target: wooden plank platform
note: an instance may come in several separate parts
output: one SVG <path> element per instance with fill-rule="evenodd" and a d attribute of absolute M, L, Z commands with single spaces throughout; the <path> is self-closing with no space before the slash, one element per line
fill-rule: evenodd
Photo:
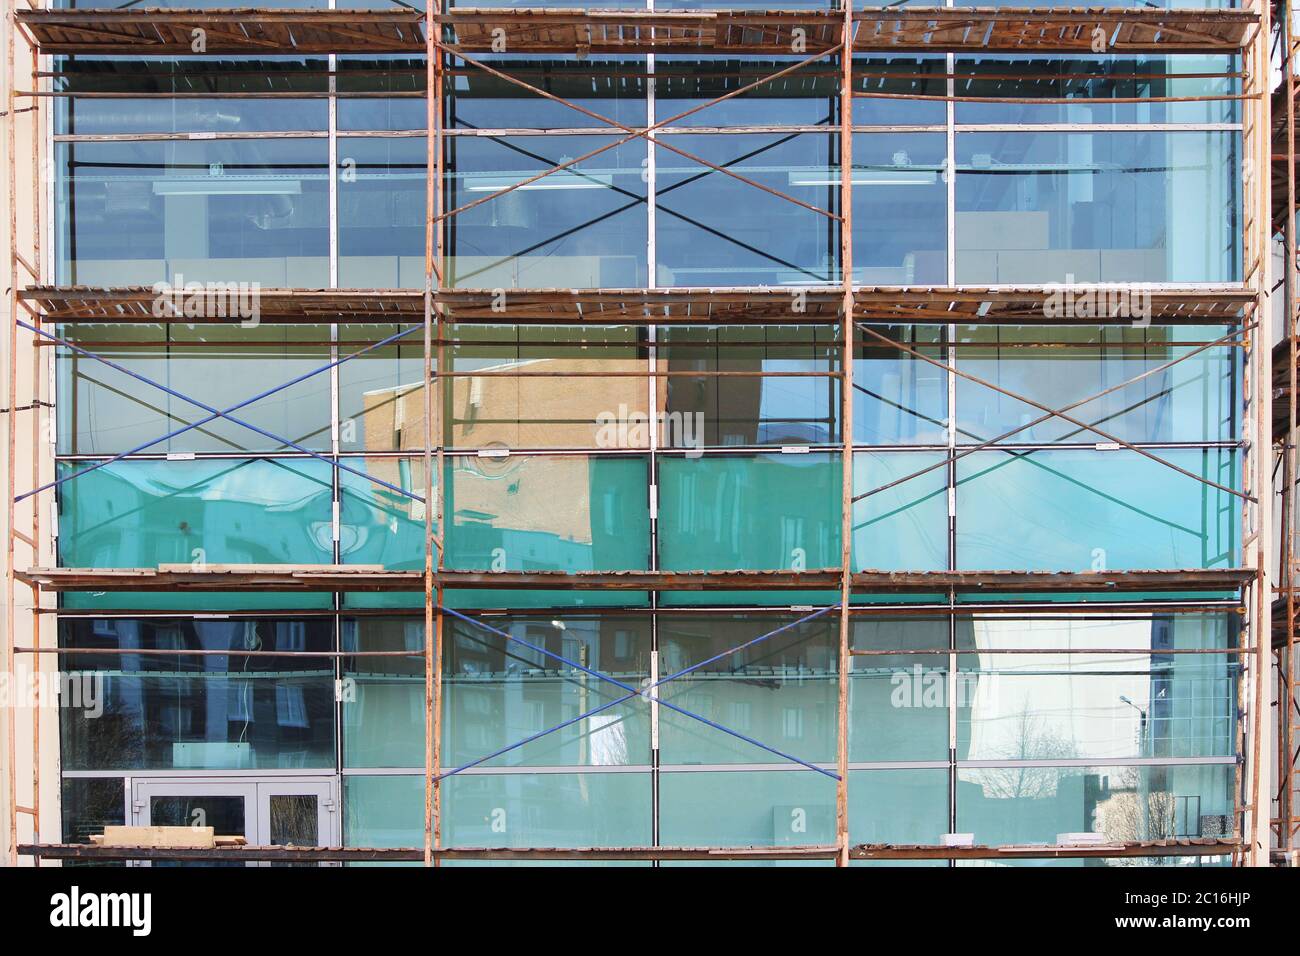
<path fill-rule="evenodd" d="M 423 848 L 399 847 L 370 848 L 366 847 L 220 846 L 209 849 L 141 847 L 132 848 L 108 847 L 80 844 L 31 844 L 19 846 L 19 854 L 47 859 L 97 860 L 167 860 L 255 862 L 423 862 Z M 435 857 L 446 860 L 583 860 L 592 862 L 606 860 L 674 860 L 685 861 L 750 860 L 834 860 L 838 852 L 838 847 L 826 845 L 790 846 L 666 847 L 645 846 L 496 848 L 482 847 L 440 848 L 432 851 Z"/>
<path fill-rule="evenodd" d="M 849 847 L 850 859 L 871 860 L 1024 859 L 1135 858 L 1143 857 L 1216 856 L 1228 855 L 1243 846 L 1239 841 L 1230 838 L 1195 837 L 1148 841 L 1069 845 L 1033 844 L 996 846 L 986 845 L 955 847 L 932 845 L 866 844 Z"/>
<path fill-rule="evenodd" d="M 866 8 L 854 12 L 856 53 L 964 50 L 1046 53 L 1092 52 L 1094 30 L 1105 33 L 1109 52 L 1229 52 L 1244 47 L 1258 18 L 1253 12 L 1238 10 L 1159 10 L 1095 7 L 1047 8 L 1027 6 L 1022 8 L 990 7 Z M 830 50 L 841 42 L 842 15 L 832 10 L 726 10 L 678 13 L 598 10 L 461 8 L 449 10 L 437 18 L 448 46 L 467 52 L 491 52 L 494 38 L 502 37 L 511 53 L 627 53 L 641 51 L 712 54 L 784 54 Z"/>
<path fill-rule="evenodd" d="M 448 321 L 485 324 L 588 324 L 611 325 L 686 324 L 834 324 L 841 319 L 842 288 L 838 286 L 788 287 L 628 289 L 450 289 L 433 294 Z M 1020 288 L 943 287 L 856 287 L 854 318 L 860 321 L 905 324 L 1027 324 L 1060 325 L 1134 324 L 1130 311 L 1122 307 L 1112 314 L 1061 315 L 1061 288 L 1046 285 Z M 423 322 L 423 292 L 409 289 L 352 289 L 318 290 L 261 289 L 256 292 L 260 322 L 269 324 L 374 323 L 386 324 Z M 158 296 L 148 287 L 110 288 L 35 286 L 19 291 L 50 322 L 165 324 L 233 324 L 238 318 L 173 315 L 157 307 Z M 1254 296 L 1241 286 L 1150 289 L 1151 321 L 1155 324 L 1231 324 L 1240 320 Z M 1072 286 L 1069 295 L 1081 297 L 1128 287 L 1102 284 Z M 1136 286 L 1129 295 L 1147 293 Z"/>
<path fill-rule="evenodd" d="M 1202 856 L 1227 856 L 1242 846 L 1237 840 L 1226 838 L 1179 838 L 1166 840 L 1078 845 L 1025 844 L 994 846 L 947 847 L 935 845 L 863 844 L 850 847 L 849 857 L 860 860 L 1118 858 Z M 383 847 L 219 846 L 207 849 L 152 847 L 114 847 L 67 843 L 59 844 L 24 844 L 17 847 L 20 855 L 49 859 L 90 860 L 216 860 L 238 862 L 421 862 L 425 851 L 418 847 Z M 827 845 L 800 846 L 664 847 L 637 846 L 609 847 L 443 847 L 432 851 L 435 857 L 446 860 L 667 860 L 690 861 L 727 860 L 834 860 L 839 848 Z"/>
<path fill-rule="evenodd" d="M 194 55 L 192 30 L 206 30 L 205 54 L 423 53 L 423 11 L 396 8 L 381 10 L 294 10 L 240 9 L 198 10 L 135 8 L 107 10 L 18 10 L 17 15 L 45 54 Z M 929 52 L 955 50 L 1040 53 L 1092 51 L 1094 31 L 1102 30 L 1110 53 L 1236 52 L 1245 46 L 1259 20 L 1252 11 L 1196 9 L 942 7 L 902 8 L 863 8 L 854 13 L 856 52 Z M 611 53 L 786 54 L 830 50 L 840 42 L 842 19 L 828 4 L 825 10 L 788 11 L 776 10 L 663 11 L 554 8 L 454 8 L 436 17 L 444 41 L 455 50 L 495 53 L 494 42 L 503 37 L 508 53 Z"/>
<path fill-rule="evenodd" d="M 422 571 L 379 571 L 338 566 L 285 566 L 280 571 L 261 566 L 255 571 L 232 566 L 206 570 L 54 568 L 40 568 L 17 572 L 17 576 L 48 591 L 368 591 L 423 592 L 424 582 Z M 1093 572 L 965 571 L 904 572 L 863 571 L 852 574 L 853 590 L 864 593 L 933 593 L 951 589 L 973 593 L 1169 591 L 1234 591 L 1255 575 L 1250 568 L 1227 569 L 1144 570 Z M 654 590 L 835 590 L 839 587 L 840 573 L 834 568 L 803 571 L 725 571 L 501 572 L 445 570 L 434 576 L 444 587 L 454 589 L 596 589 L 629 591 Z"/>
<path fill-rule="evenodd" d="M 43 54 L 158 55 L 196 56 L 193 30 L 205 31 L 205 54 L 286 55 L 340 52 L 424 54 L 423 12 L 395 7 L 387 10 L 325 9 L 320 10 L 227 9 L 199 10 L 149 8 L 16 10 L 17 21 L 25 25 Z"/>

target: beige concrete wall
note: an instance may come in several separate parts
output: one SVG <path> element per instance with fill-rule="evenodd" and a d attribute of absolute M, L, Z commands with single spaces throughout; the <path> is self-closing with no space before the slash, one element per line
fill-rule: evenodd
<path fill-rule="evenodd" d="M 6 2 L 4 32 L 6 58 L 3 76 L 4 150 L 3 224 L 0 228 L 0 260 L 5 271 L 5 329 L 0 341 L 3 386 L 0 407 L 25 406 L 48 397 L 47 350 L 34 349 L 32 334 L 19 329 L 15 363 L 10 363 L 12 315 L 27 319 L 13 299 L 14 272 L 11 268 L 11 236 L 16 235 L 19 255 L 38 270 L 45 265 L 45 245 L 35 228 L 36 195 L 37 169 L 47 158 L 32 151 L 47 120 L 48 98 L 33 111 L 33 97 L 12 97 L 11 91 L 33 90 L 33 60 L 23 35 L 14 37 L 12 62 L 8 58 L 12 26 L 12 2 Z M 19 807 L 36 807 L 35 785 L 39 776 L 39 840 L 58 840 L 60 832 L 58 807 L 59 787 L 57 700 L 33 698 L 28 689 L 32 681 L 34 654 L 15 654 L 15 676 L 2 689 L 10 705 L 0 709 L 0 864 L 12 863 L 11 817 L 14 796 Z M 5 478 L 5 489 L 23 493 L 40 481 L 49 481 L 52 468 L 48 411 L 41 408 L 6 412 L 2 417 L 5 432 L 0 442 L 0 472 Z M 50 562 L 51 493 L 44 493 L 35 506 L 29 501 L 16 508 L 14 524 L 19 533 L 30 534 L 39 508 L 39 554 L 19 540 L 15 555 L 17 568 Z M 0 597 L 4 612 L 0 620 L 6 649 L 12 636 L 18 647 L 34 647 L 33 593 L 26 585 L 16 582 L 11 595 L 6 587 Z M 27 842 L 37 835 L 35 817 L 22 811 L 15 817 L 18 842 Z M 51 646 L 56 640 L 52 619 L 42 626 L 42 645 Z M 18 287 L 32 283 L 33 277 L 21 266 L 16 266 Z M 40 664 L 47 675 L 58 670 L 54 657 L 45 657 Z M 4 540 L 8 540 L 8 507 L 3 510 Z M 16 365 L 18 371 L 11 390 L 10 365 Z M 39 722 L 39 741 L 33 736 L 34 722 Z M 10 426 L 15 452 L 10 455 Z M 31 860 L 19 859 L 19 865 L 31 866 Z"/>

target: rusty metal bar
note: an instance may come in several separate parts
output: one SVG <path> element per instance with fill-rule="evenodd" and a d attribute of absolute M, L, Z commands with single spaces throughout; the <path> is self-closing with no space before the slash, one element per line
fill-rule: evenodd
<path fill-rule="evenodd" d="M 641 136 L 636 130 L 600 113 L 595 112 L 496 69 L 484 63 L 435 40 L 437 47 L 498 78 L 581 113 L 600 122 L 628 133 Z M 744 176 L 731 170 L 655 137 L 653 145 L 666 149 L 691 161 L 695 162 L 796 205 L 832 219 L 839 219 L 836 214 Z"/>
<path fill-rule="evenodd" d="M 244 862 L 418 862 L 424 859 L 424 851 L 419 848 L 311 847 L 252 846 L 197 848 L 102 847 L 91 844 L 25 844 L 19 850 L 24 855 L 39 855 L 51 859 L 239 861 Z M 830 860 L 838 850 L 832 846 L 811 845 L 782 847 L 749 846 L 735 847 L 616 847 L 440 848 L 433 853 L 437 860 L 657 860 Z"/>
<path fill-rule="evenodd" d="M 241 846 L 206 848 L 104 847 L 91 844 L 23 844 L 18 851 L 23 855 L 38 855 L 53 859 L 96 860 L 153 860 L 313 862 L 417 862 L 423 858 L 419 848 Z M 935 845 L 866 844 L 849 847 L 850 859 L 1002 859 L 1209 856 L 1226 856 L 1240 846 L 1236 841 L 1211 838 L 1182 838 L 1147 842 L 1119 842 L 1091 845 L 1019 845 L 951 847 Z M 626 847 L 441 848 L 437 857 L 450 860 L 643 860 L 707 861 L 712 860 L 831 860 L 839 857 L 840 849 L 837 845 L 809 845 L 805 846 L 679 847 L 650 846 Z"/>
<path fill-rule="evenodd" d="M 439 147 L 434 89 L 436 69 L 433 16 L 438 0 L 426 0 L 425 10 L 426 100 L 426 191 L 423 340 L 424 358 L 423 374 L 424 398 L 423 457 L 426 487 L 424 515 L 423 571 L 424 611 L 424 758 L 423 865 L 427 867 L 433 866 L 434 844 L 434 816 L 435 756 L 434 712 L 439 703 L 434 700 L 434 624 L 433 496 L 435 481 L 433 473 L 432 432 L 433 400 L 433 294 L 436 251 L 434 244 L 435 216 L 435 165 L 432 159 Z"/>
<path fill-rule="evenodd" d="M 551 167 L 535 175 L 440 215 L 439 220 L 451 218 L 463 212 L 575 165 L 638 138 L 646 138 L 648 134 L 704 109 L 740 95 L 797 70 L 803 66 L 834 53 L 837 47 L 831 47 L 753 83 L 729 92 L 709 101 L 653 124 L 574 158 Z"/>
<path fill-rule="evenodd" d="M 34 580 L 47 590 L 154 591 L 169 588 L 178 591 L 394 591 L 419 592 L 423 585 L 423 572 L 371 570 L 361 566 L 326 569 L 287 565 L 282 572 L 267 565 L 253 571 L 217 567 L 195 572 L 185 565 L 185 570 L 153 569 L 38 568 L 17 572 L 20 580 Z M 853 589 L 888 593 L 929 592 L 949 588 L 972 592 L 1171 590 L 1236 590 L 1251 576 L 1250 568 L 1054 572 L 990 571 L 852 572 Z M 716 588 L 744 590 L 826 590 L 841 586 L 840 567 L 805 571 L 626 571 L 598 572 L 441 570 L 436 577 L 445 588 L 506 589 L 710 590 Z"/>
<path fill-rule="evenodd" d="M 436 477 L 432 491 L 432 520 L 437 532 L 437 584 L 428 596 L 434 612 L 433 687 L 434 710 L 432 724 L 432 848 L 437 851 L 442 845 L 442 816 L 443 658 L 445 593 L 442 581 L 446 551 L 443 539 L 446 524 L 444 503 L 446 495 L 445 436 L 447 410 L 454 394 L 447 391 L 442 374 L 446 367 L 445 338 L 445 305 L 435 302 L 433 333 L 438 342 L 436 356 L 437 381 L 431 383 L 426 380 L 426 388 L 436 388 L 436 412 L 434 436 L 436 443 Z M 445 271 L 446 255 L 444 240 L 447 223 L 441 218 L 445 207 L 445 108 L 444 89 L 447 61 L 440 51 L 435 54 L 431 51 L 433 85 L 428 90 L 434 113 L 435 144 L 434 163 L 435 187 L 430 239 L 439 292 L 449 285 Z M 437 30 L 430 25 L 426 35 L 436 43 Z M 436 0 L 441 13 L 447 0 Z M 440 858 L 435 858 L 434 865 L 440 865 Z"/>
<path fill-rule="evenodd" d="M 853 218 L 852 211 L 853 129 L 852 74 L 854 33 L 853 4 L 845 1 L 843 11 L 839 108 L 840 112 L 840 248 L 843 295 L 842 317 L 841 402 L 842 475 L 841 480 L 841 552 L 840 611 L 837 677 L 837 754 L 836 811 L 837 868 L 849 865 L 848 778 L 849 774 L 849 700 L 851 628 L 850 613 L 852 589 L 853 499 L 853 411 L 854 403 L 853 374 L 855 355 L 853 279 Z"/>
<path fill-rule="evenodd" d="M 16 76 L 15 53 L 17 25 L 15 4 L 10 4 L 6 15 L 7 23 L 5 46 L 7 85 L 7 103 L 5 119 L 5 145 L 7 164 L 9 262 L 8 397 L 6 420 L 6 474 L 7 500 L 5 586 L 5 670 L 9 688 L 16 688 L 15 627 L 16 513 L 15 492 L 18 391 L 18 260 L 16 255 L 18 238 L 16 213 L 17 197 L 16 162 Z M 17 757 L 16 726 L 19 710 L 16 694 L 11 694 L 6 710 L 6 739 L 8 814 L 8 858 L 10 866 L 16 866 L 18 854 L 17 795 Z"/>

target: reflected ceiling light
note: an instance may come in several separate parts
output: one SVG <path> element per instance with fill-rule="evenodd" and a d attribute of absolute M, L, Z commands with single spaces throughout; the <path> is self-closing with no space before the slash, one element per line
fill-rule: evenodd
<path fill-rule="evenodd" d="M 864 170 L 853 171 L 850 182 L 852 186 L 887 186 L 932 185 L 938 181 L 938 173 L 934 171 L 901 169 Z M 789 172 L 789 184 L 793 186 L 840 186 L 840 177 L 837 170 L 804 170 Z"/>
<path fill-rule="evenodd" d="M 518 191 L 541 190 L 607 189 L 612 187 L 612 174 L 580 174 L 560 172 L 516 187 Z M 519 182 L 519 178 L 499 177 L 485 178 L 475 177 L 466 181 L 466 190 L 472 192 L 497 192 L 512 186 Z"/>
<path fill-rule="evenodd" d="M 301 180 L 269 177 L 234 177 L 213 176 L 188 179 L 168 179 L 152 182 L 153 195 L 164 196 L 252 195 L 300 195 L 302 191 Z"/>

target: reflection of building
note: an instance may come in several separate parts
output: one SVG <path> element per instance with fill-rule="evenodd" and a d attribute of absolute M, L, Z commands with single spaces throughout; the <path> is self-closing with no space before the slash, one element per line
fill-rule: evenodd
<path fill-rule="evenodd" d="M 646 361 L 634 359 L 596 360 L 556 358 L 486 364 L 473 369 L 487 374 L 451 378 L 450 446 L 470 453 L 449 455 L 445 508 L 452 527 L 449 548 L 454 550 L 457 566 L 490 569 L 599 569 L 592 549 L 612 532 L 608 515 L 593 513 L 593 508 L 619 507 L 618 482 L 611 487 L 601 478 L 602 471 L 613 477 L 638 463 L 579 455 L 520 458 L 506 453 L 523 449 L 603 448 L 600 442 L 608 434 L 626 441 L 609 446 L 610 451 L 649 449 Z M 404 385 L 365 393 L 360 429 L 365 448 L 377 450 L 422 448 L 424 438 L 424 391 L 417 386 Z M 368 473 L 423 494 L 423 460 L 376 457 L 367 458 Z M 393 502 L 402 518 L 423 521 L 418 502 Z M 601 422 L 614 415 L 623 425 L 601 433 Z M 509 377 L 511 371 L 534 373 L 533 377 Z M 574 375 L 594 371 L 615 374 L 602 376 Z"/>

